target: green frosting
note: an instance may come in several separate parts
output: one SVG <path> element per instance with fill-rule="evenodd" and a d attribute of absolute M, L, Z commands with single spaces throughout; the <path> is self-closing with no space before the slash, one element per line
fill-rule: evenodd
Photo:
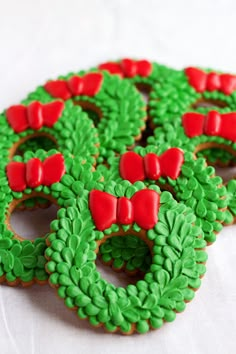
<path fill-rule="evenodd" d="M 102 117 L 97 125 L 100 143 L 99 155 L 100 157 L 98 161 L 102 162 L 104 157 L 108 158 L 112 151 L 122 153 L 126 147 L 134 144 L 135 140 L 139 135 L 144 126 L 144 121 L 146 117 L 145 104 L 141 96 L 138 92 L 128 81 L 120 79 L 117 75 L 111 75 L 107 72 L 103 72 L 103 82 L 100 90 L 94 97 L 82 96 L 77 96 L 73 97 L 73 101 L 79 103 L 83 101 L 96 106 L 102 113 Z M 52 99 L 49 93 L 48 94 L 42 85 L 33 92 L 29 94 L 28 98 L 31 100 L 39 100 L 42 102 L 47 102 Z M 88 72 L 83 71 L 76 73 L 70 73 L 65 76 L 60 76 L 59 79 L 66 80 L 75 75 L 82 76 Z M 90 134 L 90 129 L 87 129 L 86 136 Z"/>
<path fill-rule="evenodd" d="M 205 114 L 210 110 L 214 109 L 222 113 L 236 111 L 236 90 L 230 95 L 226 95 L 219 91 L 206 91 L 202 93 L 196 92 L 194 88 L 189 85 L 188 79 L 183 69 L 182 71 L 176 71 L 160 84 L 155 84 L 150 95 L 150 99 L 149 104 L 150 108 L 149 112 L 153 122 L 157 126 L 163 126 L 167 123 L 172 123 L 179 119 L 185 112 L 197 112 Z M 218 152 L 214 149 L 209 153 L 211 154 L 204 155 L 214 163 L 218 160 Z M 197 107 L 195 106 L 198 100 L 205 100 L 209 102 L 211 106 L 207 107 Z M 223 151 L 222 153 L 224 162 L 227 161 L 236 160 L 234 158 Z M 207 71 L 212 71 L 209 68 Z"/>
<path fill-rule="evenodd" d="M 211 149 L 205 149 L 196 153 L 197 157 L 202 157 L 206 158 L 208 164 L 213 165 L 220 165 L 218 166 L 226 165 L 224 166 L 233 165 L 233 167 L 236 163 L 236 157 L 234 156 L 229 152 L 225 150 L 223 150 L 219 148 L 213 148 Z"/>
<path fill-rule="evenodd" d="M 224 222 L 226 225 L 231 224 L 235 221 L 236 213 L 236 181 L 235 179 L 229 181 L 226 186 L 227 190 L 227 195 L 228 207 L 226 213 L 226 217 Z"/>
<path fill-rule="evenodd" d="M 221 208 L 226 208 L 227 204 L 226 193 L 226 188 L 222 184 L 222 179 L 215 175 L 215 171 L 213 167 L 207 166 L 203 158 L 193 159 L 193 154 L 186 149 L 184 155 L 184 163 L 181 168 L 180 176 L 175 180 L 161 177 L 156 183 L 163 189 L 170 188 L 172 189 L 176 199 L 180 202 L 190 207 L 196 215 L 196 224 L 202 228 L 204 239 L 208 242 L 214 242 L 216 238 L 216 234 L 222 229 L 222 223 L 225 218 L 225 212 Z M 100 165 L 96 168 L 104 177 L 106 181 L 114 180 L 120 182 L 122 178 L 119 173 L 119 167 L 120 157 L 113 157 L 108 160 L 110 167 Z M 140 155 L 144 156 L 148 153 L 155 153 L 159 156 L 169 148 L 172 147 L 183 147 L 175 141 L 170 144 L 161 139 L 159 147 L 152 145 L 145 147 L 147 148 L 137 147 L 133 150 Z M 147 186 L 154 183 L 154 181 L 148 180 L 144 180 Z M 151 142 L 159 143 L 154 138 Z M 163 138 L 166 136 L 163 133 Z M 175 134 L 179 137 L 177 133 Z"/>
<path fill-rule="evenodd" d="M 99 249 L 99 255 L 103 263 L 111 265 L 114 270 L 119 270 L 119 271 L 123 269 L 127 272 L 133 275 L 140 271 L 142 273 L 147 272 L 150 268 L 151 262 L 152 260 L 149 249 L 146 243 L 142 240 L 135 236 L 131 235 L 127 235 L 126 237 L 119 236 L 112 238 L 107 239 L 104 244 L 101 245 Z"/>
<path fill-rule="evenodd" d="M 45 262 L 44 253 L 46 246 L 46 234 L 44 238 L 36 238 L 33 243 L 29 240 L 20 241 L 14 238 L 13 232 L 7 228 L 5 220 L 10 204 L 15 200 L 19 200 L 27 195 L 30 199 L 33 192 L 36 196 L 39 200 L 51 197 L 55 199 L 60 207 L 66 207 L 71 203 L 71 199 L 75 198 L 84 188 L 91 189 L 95 188 L 100 185 L 101 175 L 97 172 L 92 172 L 92 163 L 85 163 L 84 158 L 78 157 L 74 158 L 70 157 L 65 157 L 66 172 L 58 183 L 55 183 L 50 186 L 40 186 L 34 189 L 28 188 L 21 192 L 15 192 L 10 189 L 5 171 L 8 161 L 1 160 L 0 177 L 0 234 L 0 274 L 1 280 L 6 280 L 11 283 L 17 281 L 25 283 L 33 281 L 46 281 L 48 276 L 45 270 Z M 42 161 L 46 158 L 58 152 L 54 150 L 47 152 L 38 149 L 36 153 L 30 152 L 26 152 L 24 157 L 15 156 L 13 161 L 22 161 L 26 162 L 30 159 L 36 157 Z"/>
<path fill-rule="evenodd" d="M 97 241 L 101 241 L 105 236 L 118 231 L 121 227 L 125 230 L 135 230 L 138 234 L 141 230 L 136 224 L 123 226 L 114 224 L 103 232 L 96 230 L 88 205 L 89 192 L 84 190 L 79 194 L 79 198 L 72 200 L 70 206 L 61 209 L 58 213 L 58 219 L 51 223 L 52 232 L 47 239 L 50 245 L 46 250 L 46 257 L 50 259 L 45 268 L 50 274 L 50 283 L 58 289 L 58 295 L 63 299 L 67 307 L 76 309 L 79 318 L 88 318 L 93 327 L 102 324 L 110 333 L 119 330 L 124 333 L 128 333 L 134 330 L 140 333 L 145 333 L 151 328 L 160 328 L 164 321 L 174 321 L 176 313 L 185 310 L 185 302 L 194 299 L 194 289 L 199 287 L 201 282 L 200 278 L 205 272 L 204 263 L 208 257 L 203 249 L 206 245 L 205 239 L 198 237 L 202 234 L 201 227 L 194 225 L 196 219 L 191 209 L 182 204 L 177 203 L 169 192 L 161 192 L 156 185 L 150 185 L 149 188 L 161 193 L 160 205 L 157 224 L 147 232 L 147 239 L 153 243 L 152 252 L 152 263 L 149 271 L 145 274 L 144 279 L 126 287 L 117 287 L 102 278 L 95 266 Z M 119 184 L 113 182 L 101 185 L 101 189 L 118 197 L 125 196 L 129 198 L 137 191 L 145 188 L 145 183 L 138 182 L 133 185 L 126 181 Z"/>
<path fill-rule="evenodd" d="M 31 151 L 35 152 L 36 150 L 41 149 L 48 151 L 57 148 L 56 143 L 48 138 L 47 138 L 43 136 L 39 136 L 37 139 L 36 137 L 29 140 L 27 140 L 18 147 L 18 154 L 22 155 L 23 153 L 27 151 Z"/>

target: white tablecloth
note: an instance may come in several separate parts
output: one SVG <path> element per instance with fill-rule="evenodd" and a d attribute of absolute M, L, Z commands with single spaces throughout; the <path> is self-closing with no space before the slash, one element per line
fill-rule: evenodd
<path fill-rule="evenodd" d="M 236 52 L 235 37 L 236 3 L 232 0 L 163 1 L 157 0 L 72 0 L 68 1 L 58 0 L 7 0 L 0 0 L 0 110 L 12 104 L 18 103 L 30 91 L 47 79 L 71 71 L 90 67 L 108 59 L 114 59 L 124 56 L 147 58 L 178 68 L 188 65 L 197 65 L 236 72 Z M 145 335 L 124 336 L 107 334 L 100 330 L 91 329 L 86 322 L 80 321 L 73 312 L 70 312 L 56 296 L 55 291 L 47 286 L 42 287 L 34 286 L 28 289 L 12 288 L 4 285 L 0 286 L 0 354 L 7 354 L 78 354 L 94 353 L 109 354 L 133 353 L 190 354 L 232 354 L 236 352 L 235 334 L 236 330 L 236 284 L 235 280 L 236 258 L 235 225 L 223 230 L 218 236 L 216 243 L 208 248 L 209 258 L 207 264 L 207 272 L 194 299 L 183 314 L 178 315 L 175 321 Z M 28 227 L 18 218 L 16 222 L 26 232 Z"/>

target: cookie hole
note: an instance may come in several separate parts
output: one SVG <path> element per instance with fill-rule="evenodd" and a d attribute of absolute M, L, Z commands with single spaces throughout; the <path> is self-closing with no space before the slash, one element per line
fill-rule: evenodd
<path fill-rule="evenodd" d="M 220 176 L 223 180 L 224 182 L 228 182 L 229 180 L 234 179 L 236 178 L 236 167 L 216 167 L 216 175 Z"/>
<path fill-rule="evenodd" d="M 93 122 L 95 127 L 97 126 L 99 122 L 102 117 L 102 112 L 99 107 L 98 107 L 93 103 L 86 101 L 74 101 L 74 104 L 79 105 L 85 113 L 87 113 L 89 117 Z"/>
<path fill-rule="evenodd" d="M 196 101 L 196 102 L 192 104 L 191 108 L 196 109 L 203 107 L 201 108 L 213 108 L 211 109 L 218 108 L 223 108 L 228 107 L 228 104 L 226 102 L 219 100 L 212 99 L 200 98 L 200 99 Z"/>
<path fill-rule="evenodd" d="M 135 284 L 138 280 L 142 280 L 145 274 L 149 271 L 152 260 L 150 250 L 145 241 L 134 235 L 128 233 L 124 236 L 117 236 L 107 239 L 99 248 L 98 256 L 96 264 L 103 277 L 103 278 L 117 286 L 126 286 L 129 284 Z M 116 274 L 119 273 L 119 276 Z"/>
<path fill-rule="evenodd" d="M 26 239 L 32 241 L 39 237 L 43 237 L 50 232 L 50 223 L 57 217 L 58 206 L 44 198 L 38 197 L 33 197 L 19 202 L 10 213 L 8 220 L 6 221 L 8 228 L 15 234 L 15 238 L 22 240 Z M 10 209 L 13 207 L 11 205 Z"/>
<path fill-rule="evenodd" d="M 153 128 L 149 119 L 145 123 L 145 129 L 142 131 L 141 138 L 135 142 L 134 146 L 128 149 L 132 151 L 136 146 L 140 146 L 145 147 L 148 145 L 148 141 L 147 141 L 150 136 L 153 136 Z"/>
<path fill-rule="evenodd" d="M 39 149 L 44 149 L 42 150 L 48 151 L 52 149 L 57 149 L 57 145 L 56 141 L 53 137 L 46 134 L 39 133 L 36 133 L 21 139 L 18 143 L 16 143 L 10 151 L 10 159 L 14 156 L 18 155 L 22 156 L 26 151 L 30 151 L 35 152 Z"/>
<path fill-rule="evenodd" d="M 216 174 L 220 176 L 225 182 L 233 178 L 235 178 L 236 174 L 236 152 L 229 146 L 221 144 L 208 143 L 206 144 L 199 145 L 195 151 L 196 157 L 203 157 L 207 160 L 207 164 L 216 167 Z"/>
<path fill-rule="evenodd" d="M 141 83 L 137 83 L 135 86 L 142 96 L 144 101 L 146 102 L 146 105 L 149 101 L 149 98 L 151 90 L 151 86 L 149 84 Z"/>

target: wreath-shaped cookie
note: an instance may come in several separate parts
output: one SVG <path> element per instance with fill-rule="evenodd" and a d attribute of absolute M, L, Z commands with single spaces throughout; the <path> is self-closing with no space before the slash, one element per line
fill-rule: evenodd
<path fill-rule="evenodd" d="M 209 111 L 206 115 L 198 113 L 190 112 L 184 114 L 181 119 L 174 124 L 165 124 L 163 127 L 155 129 L 153 137 L 148 138 L 149 144 L 162 144 L 166 143 L 171 147 L 178 147 L 195 154 L 199 151 L 204 150 L 205 147 L 210 148 L 217 147 L 223 151 L 224 150 L 236 157 L 236 112 L 233 112 L 222 114 L 216 111 Z M 229 205 L 226 217 L 225 222 L 227 224 L 232 222 L 234 213 L 230 216 L 231 212 L 234 208 L 232 204 L 234 200 L 232 193 L 225 193 Z M 231 179 L 228 184 L 228 190 L 232 190 L 234 183 L 234 179 Z"/>
<path fill-rule="evenodd" d="M 80 105 L 84 110 L 88 112 L 91 119 L 93 119 L 98 131 L 100 143 L 100 162 L 104 156 L 106 159 L 112 151 L 119 153 L 125 150 L 125 148 L 134 144 L 135 140 L 139 139 L 141 135 L 141 131 L 144 129 L 146 116 L 145 103 L 136 89 L 128 82 L 123 80 L 116 75 L 111 75 L 107 72 L 86 72 L 82 71 L 77 73 L 70 73 L 66 76 L 62 76 L 55 80 L 49 81 L 43 86 L 38 87 L 35 92 L 29 93 L 29 100 L 38 100 L 44 102 L 54 98 L 65 100 L 72 99 L 75 105 Z M 89 130 L 85 133 L 89 134 Z"/>
<path fill-rule="evenodd" d="M 47 234 L 44 238 L 40 237 L 32 241 L 24 239 L 11 228 L 10 219 L 11 214 L 18 204 L 33 198 L 41 198 L 49 200 L 61 207 L 66 207 L 70 199 L 76 197 L 85 187 L 90 188 L 95 188 L 100 177 L 97 172 L 92 173 L 92 163 L 86 163 L 84 159 L 80 157 L 75 158 L 65 157 L 56 150 L 52 150 L 47 153 L 43 150 L 39 150 L 35 153 L 29 152 L 25 153 L 24 158 L 17 156 L 10 162 L 1 161 L 0 178 L 1 179 L 0 190 L 0 282 L 6 281 L 10 285 L 16 285 L 20 283 L 24 286 L 30 285 L 34 282 L 42 284 L 47 282 L 48 277 L 44 267 L 45 265 L 44 251 L 46 246 L 45 241 Z M 60 208 L 58 212 L 60 215 Z"/>
<path fill-rule="evenodd" d="M 163 126 L 166 124 L 174 122 L 187 112 L 198 112 L 203 114 L 207 114 L 211 110 L 215 109 L 222 114 L 236 111 L 236 75 L 220 73 L 210 70 L 204 70 L 192 67 L 189 67 L 182 71 L 177 72 L 173 75 L 161 85 L 155 85 L 150 95 L 150 115 L 155 126 Z M 204 154 L 211 163 L 217 163 L 220 155 L 222 161 L 226 164 L 230 162 L 235 164 L 235 157 L 224 152 L 219 152 L 218 148 L 207 150 Z"/>
<path fill-rule="evenodd" d="M 128 181 L 124 181 L 120 184 L 111 183 L 89 192 L 84 190 L 77 199 L 72 200 L 69 208 L 62 209 L 57 219 L 51 223 L 52 232 L 46 241 L 49 245 L 45 253 L 49 261 L 45 267 L 50 274 L 50 284 L 57 288 L 59 296 L 64 299 L 66 306 L 77 311 L 78 316 L 83 319 L 87 318 L 94 327 L 103 326 L 110 332 L 120 331 L 126 334 L 130 334 L 134 332 L 144 333 L 153 328 L 160 328 L 164 321 L 174 321 L 176 313 L 185 310 L 185 301 L 190 301 L 194 296 L 194 290 L 200 286 L 200 278 L 205 272 L 206 253 L 202 249 L 206 244 L 205 240 L 201 238 L 202 232 L 200 227 L 194 225 L 195 217 L 191 209 L 175 201 L 169 192 L 161 193 L 158 187 L 151 185 L 147 188 L 141 181 L 131 185 Z M 117 287 L 103 279 L 96 268 L 95 261 L 98 248 L 107 238 L 121 235 L 131 234 L 143 238 L 149 246 L 153 256 L 150 271 L 135 285 L 129 285 L 125 288 Z"/>

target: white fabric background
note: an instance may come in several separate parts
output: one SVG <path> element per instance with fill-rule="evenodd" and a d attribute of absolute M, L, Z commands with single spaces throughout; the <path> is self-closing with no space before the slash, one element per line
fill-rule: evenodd
<path fill-rule="evenodd" d="M 46 80 L 69 71 L 86 68 L 108 59 L 113 59 L 124 56 L 147 58 L 178 68 L 188 65 L 198 65 L 236 72 L 236 50 L 235 39 L 236 5 L 234 0 L 161 1 L 157 0 L 41 0 L 34 1 L 30 0 L 0 0 L 0 110 L 23 99 L 27 93 Z M 55 296 L 55 292 L 47 286 L 41 287 L 37 286 L 27 289 L 0 286 L 0 354 L 44 354 L 129 353 L 192 354 L 232 354 L 236 352 L 235 334 L 236 330 L 236 284 L 235 280 L 236 258 L 235 225 L 224 229 L 218 236 L 216 243 L 208 248 L 209 258 L 207 265 L 207 273 L 202 282 L 202 286 L 183 314 L 178 315 L 176 321 L 143 336 L 137 335 L 126 337 L 118 335 L 105 334 L 100 330 L 91 329 L 88 324 L 77 319 L 75 314 L 66 309 L 61 301 Z M 17 224 L 27 230 L 26 226 L 19 218 Z"/>

